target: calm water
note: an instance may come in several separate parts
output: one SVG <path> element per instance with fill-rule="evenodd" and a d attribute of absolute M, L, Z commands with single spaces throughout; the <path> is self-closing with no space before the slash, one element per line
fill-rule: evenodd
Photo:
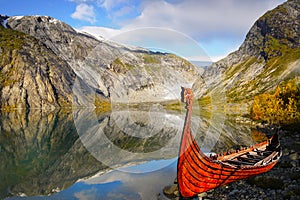
<path fill-rule="evenodd" d="M 109 113 L 100 113 L 93 110 L 85 109 L 67 112 L 42 112 L 38 110 L 33 110 L 29 112 L 21 111 L 0 114 L 0 199 L 82 199 L 155 199 L 165 186 L 172 184 L 176 175 L 177 157 L 185 115 L 185 111 L 168 111 L 158 106 L 145 109 L 114 110 Z M 239 145 L 253 145 L 252 130 L 248 127 L 237 124 L 221 113 L 194 113 L 192 124 L 196 139 L 204 152 L 220 152 Z"/>

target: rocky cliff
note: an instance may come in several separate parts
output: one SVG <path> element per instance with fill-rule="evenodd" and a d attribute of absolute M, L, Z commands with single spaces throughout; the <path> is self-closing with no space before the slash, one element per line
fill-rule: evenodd
<path fill-rule="evenodd" d="M 60 107 L 67 105 L 84 106 L 95 103 L 95 94 L 100 102 L 106 99 L 118 103 L 160 102 L 179 98 L 180 92 L 180 86 L 190 86 L 200 77 L 197 68 L 185 60 L 174 55 L 151 52 L 145 49 L 125 46 L 104 40 L 100 41 L 89 35 L 78 32 L 68 25 L 51 17 L 41 16 L 19 16 L 11 17 L 1 16 L 1 34 L 6 37 L 1 37 L 2 60 L 1 71 L 1 81 L 2 107 L 8 108 L 33 107 L 37 108 Z"/>
<path fill-rule="evenodd" d="M 252 99 L 255 95 L 272 90 L 282 81 L 296 77 L 300 75 L 300 21 L 300 0 L 290 0 L 270 11 L 265 14 L 256 21 L 246 36 L 246 39 L 237 51 L 230 54 L 225 58 L 213 64 L 206 69 L 203 75 L 205 82 L 208 86 L 209 90 L 203 90 L 195 85 L 194 87 L 198 95 L 204 95 L 210 93 L 214 96 L 221 96 L 225 97 L 227 102 L 247 102 Z"/>
<path fill-rule="evenodd" d="M 36 39 L 26 34 L 9 29 L 0 27 L 0 67 L 0 91 L 1 101 L 0 105 L 3 109 L 24 108 L 45 108 L 50 109 L 54 107 L 61 106 L 72 103 L 71 95 L 72 89 L 72 83 L 75 79 L 75 74 L 66 61 L 58 57 L 45 45 Z"/>

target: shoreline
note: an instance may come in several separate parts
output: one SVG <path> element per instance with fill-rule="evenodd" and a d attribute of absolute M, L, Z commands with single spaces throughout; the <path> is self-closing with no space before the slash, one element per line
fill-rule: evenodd
<path fill-rule="evenodd" d="M 300 148 L 300 132 L 291 132 L 280 128 L 279 133 L 280 137 L 280 141 L 282 148 L 283 153 L 282 157 L 277 165 L 273 169 L 266 173 L 244 180 L 239 181 L 226 186 L 221 187 L 209 192 L 207 192 L 207 196 L 203 197 L 203 199 L 300 199 L 300 165 L 299 161 L 300 155 L 299 156 Z M 265 127 L 264 130 L 268 135 L 268 127 Z"/>
<path fill-rule="evenodd" d="M 280 141 L 282 149 L 282 156 L 280 160 L 273 169 L 265 173 L 246 179 L 235 182 L 215 189 L 210 191 L 199 194 L 198 197 L 193 198 L 192 200 L 201 199 L 210 199 L 235 200 L 245 199 L 258 200 L 262 199 L 266 200 L 289 199 L 300 199 L 300 134 L 299 130 L 295 131 L 290 131 L 280 127 L 279 132 Z M 256 129 L 263 132 L 267 135 L 272 135 L 275 130 L 273 126 L 256 126 Z M 174 196 L 168 199 L 179 200 L 178 192 L 174 191 Z"/>

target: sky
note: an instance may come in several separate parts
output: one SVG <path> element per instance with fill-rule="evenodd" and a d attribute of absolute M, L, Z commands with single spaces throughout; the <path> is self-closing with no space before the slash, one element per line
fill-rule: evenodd
<path fill-rule="evenodd" d="M 247 33 L 256 20 L 267 11 L 286 1 L 284 0 L 50 0 L 0 0 L 0 14 L 4 14 L 9 16 L 32 15 L 44 15 L 51 16 L 70 25 L 75 29 L 89 33 L 122 43 L 145 47 L 154 50 L 170 52 L 183 56 L 189 60 L 206 61 L 216 61 L 237 50 L 244 40 Z"/>

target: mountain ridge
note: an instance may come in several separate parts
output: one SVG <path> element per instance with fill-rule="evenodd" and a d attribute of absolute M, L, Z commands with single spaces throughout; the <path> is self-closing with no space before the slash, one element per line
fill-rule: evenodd
<path fill-rule="evenodd" d="M 95 102 L 107 102 L 119 104 L 172 101 L 180 99 L 180 86 L 192 87 L 197 98 L 211 96 L 214 102 L 220 102 L 220 104 L 233 103 L 243 103 L 250 104 L 256 95 L 274 90 L 282 81 L 299 77 L 300 48 L 299 27 L 300 0 L 289 0 L 263 15 L 253 25 L 246 36 L 245 40 L 238 50 L 230 54 L 225 58 L 205 68 L 203 74 L 191 63 L 175 55 L 155 52 L 142 48 L 126 46 L 105 40 L 100 40 L 90 35 L 79 32 L 63 22 L 47 16 L 17 16 L 13 17 L 1 16 L 2 31 L 14 30 L 36 39 L 33 43 L 44 46 L 46 52 L 53 56 L 50 60 L 59 60 L 65 62 L 59 70 L 67 70 L 71 77 L 62 87 L 57 80 L 53 81 L 58 85 L 51 85 L 53 95 L 54 102 L 49 104 L 48 108 L 59 107 L 66 105 L 81 106 L 95 106 Z M 17 95 L 11 101 L 8 96 L 15 96 L 2 86 L 1 91 L 3 97 L 2 107 L 12 108 L 19 107 L 42 107 L 41 104 L 29 104 L 24 101 L 16 106 L 11 102 L 17 101 Z M 16 93 L 21 94 L 27 98 L 29 89 L 22 93 L 18 91 L 22 85 L 17 79 L 14 88 L 19 88 Z M 10 64 L 4 62 L 2 66 L 12 66 L 12 57 L 1 54 L 4 60 L 10 60 Z M 6 80 L 10 74 L 2 72 L 2 82 Z M 3 49 L 12 44 L 2 42 Z M 65 99 L 65 103 L 58 103 L 58 98 Z M 63 95 L 57 91 L 68 88 Z M 45 75 L 49 69 L 44 68 Z M 34 61 L 31 66 L 37 67 Z M 41 99 L 47 99 L 48 94 Z M 7 68 L 2 67 L 1 72 Z M 37 50 L 34 54 L 40 54 Z M 39 95 L 36 91 L 33 95 Z M 44 55 L 43 59 L 48 60 Z"/>
<path fill-rule="evenodd" d="M 255 95 L 274 90 L 280 82 L 299 76 L 300 56 L 300 41 L 299 36 L 300 28 L 299 24 L 300 0 L 290 0 L 267 12 L 256 21 L 246 36 L 245 40 L 238 50 L 230 54 L 225 58 L 213 64 L 205 69 L 203 75 L 207 88 L 204 90 L 194 87 L 198 95 L 203 96 L 210 94 L 221 94 L 225 98 L 224 103 L 229 102 L 251 102 Z"/>
<path fill-rule="evenodd" d="M 93 36 L 81 33 L 77 31 L 70 26 L 60 21 L 48 16 L 17 16 L 13 17 L 1 16 L 2 31 L 14 30 L 22 33 L 29 37 L 33 37 L 37 41 L 32 42 L 45 47 L 48 53 L 58 58 L 53 60 L 62 60 L 66 64 L 57 67 L 77 76 L 65 86 L 57 85 L 54 91 L 64 88 L 68 88 L 68 97 L 67 106 L 73 105 L 82 107 L 89 106 L 94 106 L 104 101 L 112 101 L 115 103 L 127 103 L 160 102 L 171 100 L 175 100 L 180 98 L 180 86 L 191 86 L 197 79 L 201 79 L 199 70 L 194 65 L 183 59 L 174 55 L 154 52 L 142 48 L 136 47 L 126 46 L 105 40 L 99 40 Z M 16 108 L 10 102 L 4 100 L 3 104 L 8 108 Z M 34 108 L 30 105 L 22 103 L 16 107 Z M 53 102 L 50 107 L 60 107 L 65 105 Z M 36 108 L 42 107 L 41 105 L 31 104 Z M 31 67 L 37 67 L 32 62 Z M 34 54 L 41 54 L 37 50 Z M 7 95 L 7 91 L 1 92 Z M 34 96 L 41 94 L 34 93 Z M 17 32 L 13 32 L 12 34 L 17 34 Z M 3 48 L 7 48 L 4 44 Z"/>

